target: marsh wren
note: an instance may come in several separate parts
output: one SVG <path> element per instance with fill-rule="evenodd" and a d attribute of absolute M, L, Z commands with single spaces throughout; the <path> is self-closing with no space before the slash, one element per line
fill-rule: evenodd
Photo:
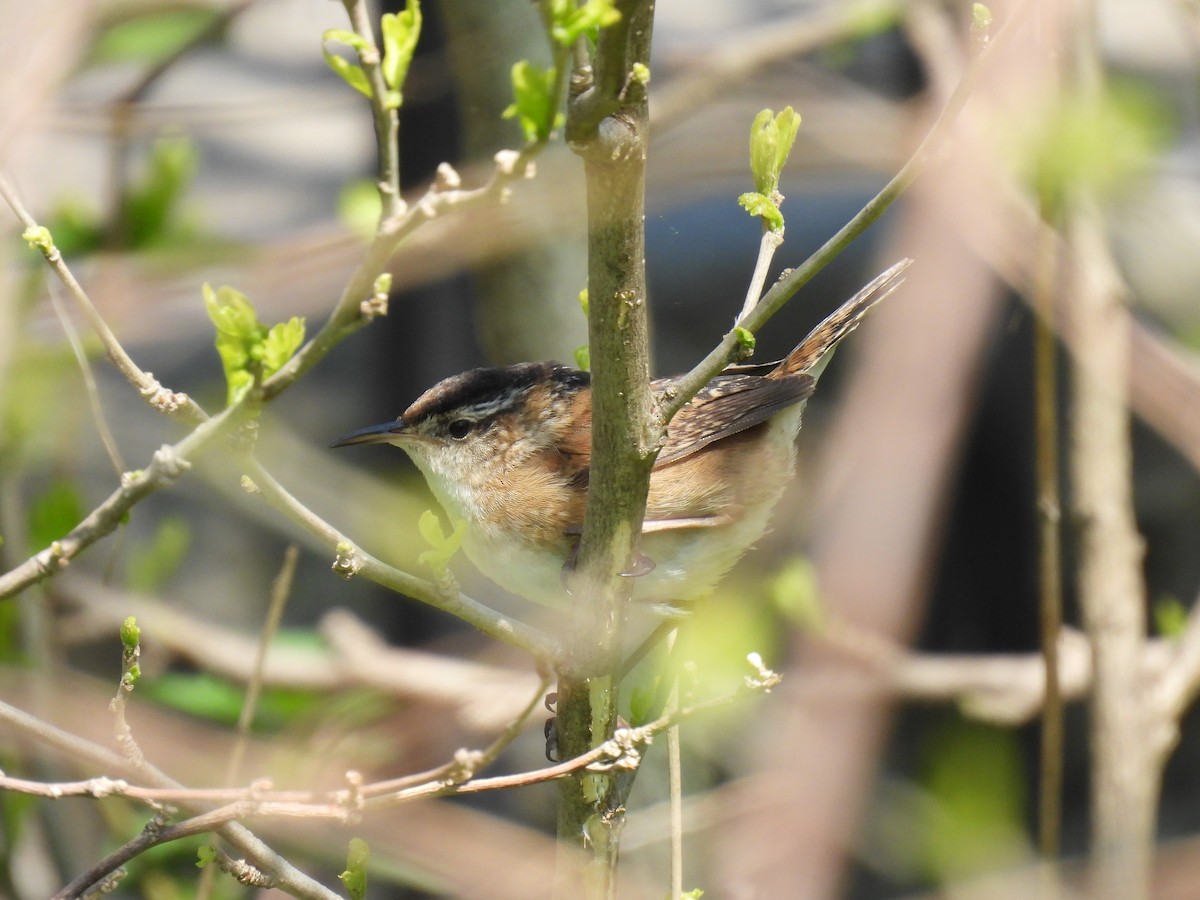
<path fill-rule="evenodd" d="M 391 442 L 411 456 L 450 518 L 467 522 L 463 550 L 480 571 L 509 591 L 541 603 L 560 605 L 568 598 L 560 576 L 573 557 L 584 518 L 589 479 L 592 403 L 589 374 L 551 361 L 471 370 L 441 381 L 418 398 L 397 420 L 351 432 L 332 446 Z M 907 259 L 886 271 L 825 319 L 779 363 L 728 366 L 672 418 L 650 478 L 646 515 L 639 544 L 646 571 L 634 580 L 634 599 L 659 605 L 687 601 L 709 590 L 761 535 L 792 474 L 802 411 L 814 388 L 823 357 L 859 324 L 864 315 L 899 284 Z M 654 379 L 651 390 L 661 398 L 676 379 Z"/>

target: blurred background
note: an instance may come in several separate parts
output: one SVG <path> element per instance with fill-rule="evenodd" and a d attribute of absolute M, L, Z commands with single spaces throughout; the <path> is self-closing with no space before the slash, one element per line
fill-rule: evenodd
<path fill-rule="evenodd" d="M 903 255 L 916 259 L 904 287 L 838 352 L 806 414 L 798 473 L 767 535 L 687 625 L 697 698 L 736 687 L 752 650 L 786 675 L 780 690 L 684 726 L 686 883 L 716 897 L 896 897 L 998 883 L 1003 897 L 1034 861 L 1038 734 L 1017 673 L 1038 645 L 1030 288 L 1037 232 L 1021 183 L 1054 115 L 1037 22 L 1015 29 L 917 186 L 785 307 L 758 338 L 758 360 L 776 359 L 852 291 Z M 322 0 L 149 0 L 27 3 L 0 0 L 0 157 L 3 169 L 136 362 L 215 412 L 226 392 L 200 285 L 231 285 L 249 296 L 266 324 L 302 315 L 315 333 L 362 255 L 373 220 L 375 145 L 368 105 L 322 61 L 322 32 L 347 27 L 342 5 Z M 441 613 L 362 580 L 336 577 L 328 550 L 241 487 L 237 458 L 218 449 L 56 577 L 0 604 L 0 698 L 72 731 L 107 744 L 120 661 L 119 622 L 134 613 L 143 627 L 143 673 L 128 718 L 149 759 L 193 787 L 222 784 L 270 590 L 288 544 L 300 544 L 298 569 L 240 778 L 308 788 L 338 787 L 349 768 L 372 780 L 421 771 L 493 739 L 538 689 L 531 663 Z M 970 10 L 965 3 L 776 0 L 658 0 L 656 14 L 646 228 L 656 375 L 685 371 L 717 343 L 742 305 L 761 231 L 735 200 L 749 189 L 748 128 L 759 109 L 793 106 L 804 120 L 781 186 L 788 229 L 773 272 L 802 262 L 880 189 L 916 148 L 968 65 Z M 586 340 L 583 185 L 578 160 L 559 142 L 537 158 L 537 178 L 517 185 L 510 202 L 444 217 L 419 230 L 394 258 L 390 313 L 350 338 L 263 413 L 256 455 L 299 500 L 381 558 L 421 575 L 418 516 L 436 505 L 403 454 L 384 448 L 326 449 L 342 433 L 394 417 L 434 381 L 477 365 L 550 358 L 570 362 Z M 1105 66 L 1121 97 L 1113 133 L 1082 135 L 1101 159 L 1105 224 L 1139 327 L 1133 389 L 1135 489 L 1152 628 L 1190 606 L 1200 582 L 1200 345 L 1197 54 L 1200 20 L 1190 3 L 1110 1 L 1097 8 Z M 180 428 L 149 408 L 112 368 L 65 293 L 5 215 L 0 302 L 0 566 L 6 571 L 70 529 Z M 372 845 L 374 897 L 547 896 L 553 879 L 554 787 L 404 805 L 347 826 L 267 822 L 258 830 L 302 868 L 330 883 L 356 834 Z M 521 0 L 426 0 L 425 26 L 401 109 L 402 180 L 415 197 L 447 160 L 471 187 L 486 180 L 496 150 L 520 145 L 519 128 L 503 118 L 514 60 L 549 61 L 534 6 Z M 45 897 L 143 827 L 145 808 L 118 798 L 46 802 L 0 794 L 0 896 Z M 1163 790 L 1156 896 L 1185 898 L 1200 860 L 1200 733 L 1187 721 Z M 667 826 L 663 753 L 654 746 L 634 789 L 623 847 L 624 896 L 663 896 Z M 1087 849 L 1087 739 L 1083 707 L 1068 707 L 1064 852 L 1069 868 Z M 170 845 L 132 865 L 118 897 L 192 897 L 196 841 Z M 45 781 L 96 775 L 0 727 L 0 769 Z M 990 691 L 939 670 L 925 683 L 912 665 L 1012 654 Z M 555 616 L 501 593 L 461 560 L 454 570 L 467 594 L 551 629 Z M 542 765 L 543 739 L 536 720 L 494 769 L 517 772 Z M 83 341 L 94 397 L 67 338 Z M 246 894 L 222 876 L 213 896 Z M 1067 620 L 1077 620 L 1067 575 Z"/>

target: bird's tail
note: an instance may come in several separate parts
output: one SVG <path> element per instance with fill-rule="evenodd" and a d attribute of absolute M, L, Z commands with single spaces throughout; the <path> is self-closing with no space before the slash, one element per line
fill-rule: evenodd
<path fill-rule="evenodd" d="M 896 263 L 865 286 L 812 330 L 778 366 L 774 372 L 781 374 L 791 374 L 812 371 L 833 347 L 856 328 L 870 310 L 895 290 L 903 281 L 904 273 L 913 261 L 907 258 Z"/>

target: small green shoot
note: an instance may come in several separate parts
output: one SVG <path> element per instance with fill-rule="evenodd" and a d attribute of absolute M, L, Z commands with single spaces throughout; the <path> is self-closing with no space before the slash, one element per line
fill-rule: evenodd
<path fill-rule="evenodd" d="M 555 66 L 541 71 L 526 60 L 522 60 L 513 65 L 511 72 L 514 100 L 502 113 L 503 118 L 516 118 L 527 142 L 533 143 L 547 140 L 553 130 L 563 123 L 564 117 L 558 110 L 558 98 L 556 94 L 557 74 Z"/>
<path fill-rule="evenodd" d="M 432 569 L 439 580 L 447 577 L 449 563 L 460 547 L 466 532 L 466 521 L 456 522 L 452 533 L 448 535 L 444 532 L 439 518 L 433 511 L 427 509 L 422 514 L 418 522 L 418 531 L 431 549 L 422 552 L 418 557 L 418 562 Z"/>
<path fill-rule="evenodd" d="M 576 0 L 551 0 L 550 9 L 550 31 L 552 37 L 561 47 L 570 48 L 580 36 L 587 36 L 592 43 L 596 42 L 599 30 L 620 21 L 621 15 L 614 7 L 614 0 L 588 0 L 581 6 L 576 6 Z"/>
<path fill-rule="evenodd" d="M 136 617 L 132 616 L 128 616 L 123 622 L 120 629 L 120 636 L 123 648 L 126 653 L 132 653 L 138 649 L 141 631 L 136 622 Z"/>
<path fill-rule="evenodd" d="M 791 150 L 801 122 L 800 116 L 789 106 L 776 115 L 771 109 L 764 109 L 755 117 L 750 136 L 750 162 L 756 190 L 739 196 L 738 203 L 751 214 L 760 217 L 771 231 L 782 231 L 784 223 L 780 207 L 783 198 L 778 189 L 781 172 Z"/>
<path fill-rule="evenodd" d="M 120 637 L 122 644 L 122 656 L 123 672 L 121 683 L 125 689 L 131 690 L 140 678 L 140 666 L 138 662 L 140 655 L 140 639 L 141 631 L 134 616 L 128 616 L 123 622 L 120 629 Z"/>
<path fill-rule="evenodd" d="M 353 49 L 359 56 L 368 46 L 365 39 L 351 31 L 340 29 L 328 29 L 322 35 L 322 53 L 329 67 L 353 88 L 369 98 L 373 95 L 366 75 L 360 64 L 352 62 L 330 51 L 326 45 L 331 42 L 341 43 Z"/>
<path fill-rule="evenodd" d="M 352 838 L 349 843 L 346 870 L 338 876 L 343 883 L 351 900 L 364 900 L 367 889 L 367 866 L 369 859 L 369 847 L 365 841 L 360 838 Z"/>
<path fill-rule="evenodd" d="M 631 72 L 631 80 L 643 86 L 649 85 L 651 78 L 651 73 L 649 68 L 644 64 L 640 62 L 635 62 L 632 67 Z"/>
<path fill-rule="evenodd" d="M 268 378 L 287 363 L 303 343 L 305 335 L 305 320 L 301 317 L 293 317 L 285 323 L 279 323 L 269 328 L 259 322 L 253 306 L 245 295 L 228 286 L 223 286 L 215 291 L 206 283 L 202 288 L 207 311 L 216 328 L 215 345 L 222 362 L 227 382 L 227 404 L 232 405 L 242 398 L 257 378 Z"/>
<path fill-rule="evenodd" d="M 389 108 L 399 108 L 402 103 L 402 92 L 422 26 L 422 18 L 419 0 L 409 0 L 405 10 L 396 14 L 388 13 L 381 17 L 381 29 L 383 46 L 382 75 L 389 92 L 386 104 Z"/>
<path fill-rule="evenodd" d="M 982 32 L 986 32 L 992 27 L 993 21 L 993 14 L 989 7 L 983 3 L 977 2 L 972 4 L 972 30 Z"/>
<path fill-rule="evenodd" d="M 23 231 L 22 238 L 28 243 L 30 247 L 38 250 L 49 259 L 55 250 L 53 238 L 49 229 L 44 226 L 31 226 Z"/>
<path fill-rule="evenodd" d="M 756 345 L 756 339 L 753 333 L 747 329 L 741 326 L 735 326 L 734 332 L 740 349 L 746 357 L 754 352 Z"/>

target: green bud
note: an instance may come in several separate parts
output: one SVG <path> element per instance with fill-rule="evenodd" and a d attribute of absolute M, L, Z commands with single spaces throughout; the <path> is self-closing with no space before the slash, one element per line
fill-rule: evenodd
<path fill-rule="evenodd" d="M 50 257 L 55 249 L 51 232 L 44 226 L 31 226 L 22 233 L 22 237 L 31 247 L 39 250 L 43 255 Z"/>
<path fill-rule="evenodd" d="M 140 639 L 140 629 L 136 622 L 136 617 L 130 615 L 123 622 L 120 629 L 120 636 L 122 644 L 125 650 L 132 652 L 138 648 Z"/>

